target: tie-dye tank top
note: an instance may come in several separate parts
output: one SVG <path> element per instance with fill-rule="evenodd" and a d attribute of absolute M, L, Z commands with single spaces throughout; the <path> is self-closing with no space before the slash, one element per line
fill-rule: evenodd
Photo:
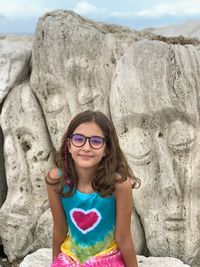
<path fill-rule="evenodd" d="M 115 199 L 114 195 L 106 197 L 101 197 L 99 193 L 95 192 L 90 194 L 79 192 L 81 191 L 77 190 L 69 197 L 62 197 L 61 200 L 64 211 L 67 221 L 69 233 L 66 239 L 61 247 L 61 251 L 65 254 L 78 261 L 82 264 L 84 262 L 92 256 L 101 255 L 117 249 L 117 245 L 114 240 L 114 236 L 116 216 L 116 206 Z"/>

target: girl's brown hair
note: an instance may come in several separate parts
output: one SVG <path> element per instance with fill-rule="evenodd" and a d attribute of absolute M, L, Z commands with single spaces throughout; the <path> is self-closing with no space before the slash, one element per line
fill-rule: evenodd
<path fill-rule="evenodd" d="M 78 175 L 75 168 L 74 162 L 69 152 L 67 144 L 68 140 L 71 136 L 76 128 L 83 123 L 90 122 L 94 122 L 100 127 L 103 132 L 106 142 L 106 146 L 105 155 L 100 162 L 92 181 L 92 186 L 94 190 L 100 193 L 102 197 L 110 195 L 114 192 L 115 188 L 115 183 L 125 181 L 129 177 L 132 182 L 132 187 L 135 187 L 140 184 L 140 180 L 134 176 L 133 172 L 129 166 L 125 157 L 119 145 L 119 143 L 115 128 L 112 122 L 101 112 L 97 111 L 92 111 L 88 110 L 80 113 L 72 119 L 65 134 L 64 134 L 60 150 L 58 152 L 55 157 L 55 163 L 58 168 L 62 170 L 62 175 L 59 187 L 59 193 L 63 195 L 68 196 L 72 194 L 76 190 L 78 183 Z M 64 188 L 67 181 L 69 182 L 69 191 L 66 193 L 64 193 Z"/>

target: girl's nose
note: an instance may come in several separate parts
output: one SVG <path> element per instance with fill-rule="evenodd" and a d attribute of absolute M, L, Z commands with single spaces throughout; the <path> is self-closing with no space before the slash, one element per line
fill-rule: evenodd
<path fill-rule="evenodd" d="M 91 150 L 91 146 L 90 145 L 89 140 L 88 138 L 83 146 L 83 149 L 86 150 Z"/>

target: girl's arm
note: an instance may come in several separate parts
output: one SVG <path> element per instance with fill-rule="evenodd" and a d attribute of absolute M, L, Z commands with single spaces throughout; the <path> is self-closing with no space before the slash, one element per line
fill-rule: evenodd
<path fill-rule="evenodd" d="M 49 172 L 49 173 L 45 179 L 47 186 L 47 188 L 49 203 L 51 210 L 53 218 L 53 259 L 58 256 L 58 255 L 61 251 L 60 249 L 63 242 L 68 232 L 67 224 L 63 209 L 61 203 L 59 194 L 56 191 L 57 186 L 59 178 L 58 175 L 58 169 L 54 169 Z"/>
<path fill-rule="evenodd" d="M 118 245 L 125 263 L 127 267 L 138 267 L 135 251 L 131 234 L 131 224 L 132 202 L 132 189 L 130 179 L 127 179 L 127 180 L 121 183 L 117 182 L 115 187 L 116 205 L 116 224 L 115 239 Z"/>

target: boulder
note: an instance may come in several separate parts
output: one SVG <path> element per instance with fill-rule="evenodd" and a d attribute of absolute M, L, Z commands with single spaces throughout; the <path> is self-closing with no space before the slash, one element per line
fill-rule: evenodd
<path fill-rule="evenodd" d="M 42 107 L 51 139 L 56 150 L 58 149 L 63 133 L 72 117 L 79 112 L 88 109 L 100 110 L 110 117 L 109 105 L 108 104 L 109 92 L 113 73 L 117 60 L 137 37 L 137 32 L 120 26 L 116 26 L 101 24 L 82 17 L 72 12 L 59 10 L 44 15 L 38 22 L 33 42 L 31 82 L 31 87 L 38 99 Z"/>
<path fill-rule="evenodd" d="M 24 257 L 30 251 L 41 245 L 36 241 L 41 239 L 41 231 L 45 233 L 47 230 L 48 234 L 43 234 L 43 245 L 46 240 L 46 246 L 51 243 L 49 241 L 52 232 L 49 226 L 52 223 L 51 216 L 46 225 L 42 225 L 45 220 L 44 212 L 49 208 L 47 197 L 46 186 L 44 182 L 44 177 L 52 165 L 52 148 L 42 112 L 37 100 L 29 85 L 29 79 L 22 83 L 11 90 L 7 96 L 4 102 L 1 114 L 1 124 L 4 136 L 4 148 L 5 166 L 8 188 L 7 197 L 0 210 L 0 233 L 4 250 L 10 261 Z M 46 228 L 46 231 L 41 230 Z"/>
<path fill-rule="evenodd" d="M 121 145 L 136 176 L 141 179 L 141 187 L 133 192 L 135 207 L 144 228 L 147 247 L 151 256 L 168 256 L 178 258 L 194 266 L 199 266 L 200 260 L 200 230 L 199 223 L 200 209 L 199 205 L 200 197 L 200 165 L 199 161 L 200 155 L 200 112 L 199 108 L 200 86 L 200 55 L 198 47 L 190 45 L 173 45 L 159 41 L 142 40 L 131 45 L 122 58 L 118 61 L 112 83 L 110 94 L 110 105 L 111 115 L 119 136 Z"/>
<path fill-rule="evenodd" d="M 18 84 L 25 79 L 26 79 L 27 75 L 30 71 L 31 50 L 32 48 L 32 37 L 28 36 L 18 36 L 11 35 L 7 36 L 0 36 L 0 59 L 1 57 L 0 66 L 0 104 L 11 88 Z"/>
<path fill-rule="evenodd" d="M 137 256 L 138 263 L 138 267 L 185 267 L 189 267 L 191 266 L 185 264 L 179 260 L 175 258 L 163 257 L 164 258 L 155 257 L 151 257 Z M 31 254 L 27 255 L 19 266 L 20 267 L 49 267 L 51 263 L 52 256 L 51 255 L 51 249 L 43 248 Z"/>

